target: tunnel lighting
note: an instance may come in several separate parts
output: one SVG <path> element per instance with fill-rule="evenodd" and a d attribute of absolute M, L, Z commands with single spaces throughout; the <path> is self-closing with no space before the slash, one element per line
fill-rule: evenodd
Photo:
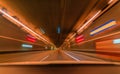
<path fill-rule="evenodd" d="M 44 35 L 45 33 L 45 32 L 41 27 L 40 30 Z"/>
<path fill-rule="evenodd" d="M 91 29 L 90 35 L 92 36 L 99 33 L 104 31 L 116 25 L 116 21 L 115 20 L 111 20 L 105 23 L 106 24 L 101 25 L 96 28 L 92 30 Z"/>
<path fill-rule="evenodd" d="M 113 39 L 113 44 L 120 44 L 120 39 L 115 39 L 114 41 Z"/>
<path fill-rule="evenodd" d="M 29 34 L 27 34 L 26 40 L 30 42 L 36 42 L 36 38 Z"/>
<path fill-rule="evenodd" d="M 22 47 L 25 48 L 33 48 L 33 46 L 28 44 L 22 44 Z"/>
<path fill-rule="evenodd" d="M 35 37 L 29 34 L 27 34 L 27 37 L 34 39 L 37 39 Z"/>
<path fill-rule="evenodd" d="M 82 39 L 76 40 L 76 43 L 80 43 L 80 42 L 84 41 L 84 38 L 80 38 Z"/>
<path fill-rule="evenodd" d="M 101 10 L 99 10 L 93 17 L 86 22 L 83 26 L 79 28 L 77 32 L 79 32 L 80 31 L 92 21 L 100 14 Z"/>
<path fill-rule="evenodd" d="M 61 30 L 61 29 L 58 25 L 57 32 L 59 35 Z"/>
<path fill-rule="evenodd" d="M 31 38 L 27 38 L 26 37 L 27 41 L 32 42 L 36 42 L 36 40 Z"/>
<path fill-rule="evenodd" d="M 20 25 L 29 31 L 36 35 L 43 40 L 49 43 L 49 42 L 42 37 L 38 34 L 33 31 L 22 23 L 11 16 L 5 12 L 1 9 L 0 8 L 0 12 L 6 16 Z"/>
<path fill-rule="evenodd" d="M 83 38 L 83 35 L 80 35 L 75 38 L 77 39 Z"/>
<path fill-rule="evenodd" d="M 47 45 L 46 47 L 45 45 L 45 49 L 48 49 Z"/>
<path fill-rule="evenodd" d="M 69 37 L 69 40 L 73 38 L 76 34 L 75 32 L 74 34 L 71 34 L 73 35 Z"/>
<path fill-rule="evenodd" d="M 78 43 L 84 41 L 84 36 L 82 35 L 78 35 L 75 39 L 76 43 Z"/>
<path fill-rule="evenodd" d="M 113 0 L 109 0 L 108 3 L 109 4 L 113 2 Z"/>

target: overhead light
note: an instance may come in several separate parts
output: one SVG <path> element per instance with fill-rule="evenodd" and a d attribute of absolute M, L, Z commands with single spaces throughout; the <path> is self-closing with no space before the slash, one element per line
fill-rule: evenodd
<path fill-rule="evenodd" d="M 40 30 L 44 35 L 45 33 L 45 32 L 41 27 Z"/>
<path fill-rule="evenodd" d="M 69 37 L 69 40 L 73 38 L 76 34 L 75 32 L 74 34 L 71 34 L 73 35 Z"/>
<path fill-rule="evenodd" d="M 109 4 L 113 2 L 113 0 L 109 0 L 108 3 Z"/>
<path fill-rule="evenodd" d="M 31 32 L 37 36 L 41 39 L 49 43 L 48 41 L 35 32 L 33 31 L 22 23 L 11 16 L 5 12 L 1 9 L 0 8 L 0 12 L 9 18 L 17 23 L 23 27 L 27 30 Z"/>
<path fill-rule="evenodd" d="M 60 26 L 58 26 L 57 29 L 57 33 L 60 34 L 61 30 Z"/>
<path fill-rule="evenodd" d="M 80 31 L 92 21 L 100 14 L 101 10 L 99 10 L 95 15 L 86 22 L 83 26 L 79 28 L 77 32 L 79 32 Z"/>

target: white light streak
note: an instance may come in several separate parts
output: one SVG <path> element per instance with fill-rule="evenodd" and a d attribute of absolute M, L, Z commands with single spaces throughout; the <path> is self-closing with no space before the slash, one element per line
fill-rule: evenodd
<path fill-rule="evenodd" d="M 22 47 L 28 48 L 32 48 L 34 46 L 26 44 L 22 44 Z"/>
<path fill-rule="evenodd" d="M 40 62 L 41 62 L 48 58 L 49 56 L 49 55 L 40 60 Z"/>
<path fill-rule="evenodd" d="M 92 21 L 96 18 L 96 17 L 101 11 L 100 9 L 93 17 L 86 22 L 83 26 L 79 28 L 77 32 L 79 33 L 79 31 L 80 31 Z"/>
<path fill-rule="evenodd" d="M 109 0 L 108 4 L 111 4 L 113 1 L 114 0 Z"/>
<path fill-rule="evenodd" d="M 81 61 L 80 60 L 76 58 L 65 52 L 64 53 L 73 59 L 77 61 Z"/>
<path fill-rule="evenodd" d="M 0 8 L 0 12 L 12 20 L 19 24 L 26 29 L 36 35 L 43 40 L 49 43 L 49 42 L 42 37 L 40 35 L 33 31 L 22 23 L 11 16 L 2 10 Z"/>

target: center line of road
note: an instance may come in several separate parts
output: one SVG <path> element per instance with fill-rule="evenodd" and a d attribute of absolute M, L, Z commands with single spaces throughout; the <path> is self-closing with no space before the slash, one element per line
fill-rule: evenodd
<path fill-rule="evenodd" d="M 49 55 L 45 57 L 41 60 L 39 61 L 41 62 L 48 58 L 49 56 Z"/>
<path fill-rule="evenodd" d="M 80 60 L 67 53 L 65 51 L 64 53 L 73 59 L 77 61 L 81 61 Z"/>

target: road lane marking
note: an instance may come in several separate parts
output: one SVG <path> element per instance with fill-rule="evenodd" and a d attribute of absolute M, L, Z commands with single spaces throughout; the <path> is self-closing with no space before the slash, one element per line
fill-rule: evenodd
<path fill-rule="evenodd" d="M 77 61 L 81 61 L 80 60 L 67 53 L 65 51 L 64 53 L 73 59 Z"/>
<path fill-rule="evenodd" d="M 49 56 L 50 55 L 47 56 L 43 58 L 41 58 L 43 59 L 39 61 L 41 62 L 48 58 Z"/>

